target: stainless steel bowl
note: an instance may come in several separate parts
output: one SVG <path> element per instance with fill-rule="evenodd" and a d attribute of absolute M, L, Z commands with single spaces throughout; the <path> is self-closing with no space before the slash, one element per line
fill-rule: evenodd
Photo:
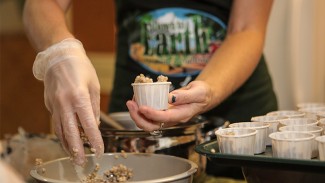
<path fill-rule="evenodd" d="M 203 142 L 204 136 L 201 131 L 204 126 L 208 121 L 202 116 L 198 116 L 190 120 L 186 123 L 181 123 L 178 125 L 171 127 L 162 129 L 162 133 L 158 136 L 154 136 L 147 132 L 140 129 L 135 126 L 135 122 L 131 118 L 128 112 L 119 112 L 117 113 L 111 113 L 110 116 L 116 121 L 126 128 L 123 130 L 118 130 L 113 128 L 104 122 L 100 123 L 100 128 L 104 143 L 106 153 L 113 152 L 121 152 L 122 150 L 126 152 L 152 153 L 159 154 L 163 154 L 175 156 L 188 159 L 198 164 L 199 168 L 198 173 L 204 171 L 205 167 L 205 157 L 201 156 L 194 151 L 194 146 Z"/>
<path fill-rule="evenodd" d="M 145 153 L 106 153 L 99 160 L 93 155 L 86 155 L 88 161 L 82 173 L 86 176 L 90 174 L 94 169 L 97 162 L 100 167 L 97 175 L 102 175 L 106 171 L 117 165 L 122 164 L 133 170 L 133 177 L 127 181 L 130 183 L 181 183 L 191 183 L 193 180 L 193 175 L 197 170 L 197 165 L 191 161 L 186 159 L 168 155 Z M 44 163 L 30 171 L 31 176 L 39 182 L 50 183 L 59 183 L 80 182 L 75 170 L 69 158 L 63 158 Z M 125 154 L 126 158 L 121 156 Z M 116 158 L 117 155 L 120 158 Z"/>

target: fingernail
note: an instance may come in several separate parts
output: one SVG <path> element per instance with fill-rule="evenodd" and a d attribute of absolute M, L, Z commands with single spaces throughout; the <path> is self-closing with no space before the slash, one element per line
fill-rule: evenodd
<path fill-rule="evenodd" d="M 172 98 L 172 103 L 175 103 L 176 101 L 176 96 L 173 95 Z"/>
<path fill-rule="evenodd" d="M 133 110 L 133 105 L 129 103 L 131 102 L 129 100 L 126 104 L 129 110 Z"/>

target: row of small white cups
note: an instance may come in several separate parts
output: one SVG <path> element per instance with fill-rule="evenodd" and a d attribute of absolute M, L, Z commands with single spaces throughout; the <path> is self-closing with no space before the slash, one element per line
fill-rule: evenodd
<path fill-rule="evenodd" d="M 273 157 L 287 158 L 302 159 L 311 159 L 312 154 L 313 150 L 312 148 L 315 137 L 315 135 L 310 133 L 300 132 L 284 131 L 286 132 L 275 132 L 269 135 L 272 139 L 273 149 Z M 255 154 L 256 148 L 256 141 L 259 141 L 256 136 L 258 132 L 254 129 L 234 128 L 229 128 L 225 129 L 221 129 L 216 131 L 218 142 L 219 148 L 221 153 L 234 154 L 251 155 Z M 319 159 L 321 160 L 325 160 L 325 136 L 320 136 L 315 138 L 318 143 Z M 228 134 L 233 133 L 235 134 Z"/>
<path fill-rule="evenodd" d="M 251 120 L 251 121 L 256 122 L 263 122 L 270 125 L 268 134 L 279 131 L 279 128 L 283 126 L 317 126 L 317 125 L 323 128 L 323 133 L 322 131 L 319 135 L 325 134 L 325 118 L 322 118 L 318 120 L 316 119 L 302 117 L 300 118 L 289 118 L 281 116 L 274 116 L 268 115 L 265 115 L 261 116 L 252 117 Z M 266 143 L 267 145 L 271 145 L 271 139 L 269 138 L 267 138 L 267 142 Z"/>
<path fill-rule="evenodd" d="M 250 155 L 263 153 L 266 148 L 266 141 L 268 137 L 272 139 L 273 152 L 273 156 L 277 157 L 296 158 L 306 159 L 306 156 L 302 157 L 302 153 L 293 152 L 286 150 L 289 154 L 277 152 L 282 148 L 286 148 L 290 147 L 290 144 L 295 144 L 291 148 L 297 149 L 301 146 L 294 147 L 299 143 L 296 143 L 302 140 L 292 138 L 293 134 L 304 134 L 308 133 L 310 140 L 306 145 L 310 145 L 309 149 L 311 153 L 306 152 L 309 157 L 308 159 L 313 158 L 318 156 L 318 151 L 324 151 L 325 144 L 325 140 L 323 137 L 323 145 L 321 146 L 321 142 L 317 143 L 315 140 L 316 135 L 319 136 L 321 131 L 324 130 L 320 127 L 314 126 L 301 127 L 297 126 L 287 126 L 281 127 L 280 132 L 273 132 L 268 135 L 268 130 L 269 124 L 262 122 L 241 122 L 237 123 L 230 124 L 230 128 L 225 129 L 221 129 L 216 132 L 219 148 L 222 153 L 241 154 L 250 154 Z M 287 137 L 287 141 L 293 142 L 288 144 L 284 143 L 284 139 L 278 139 L 278 137 Z M 321 154 L 319 159 L 322 159 L 325 155 Z M 278 147 L 281 144 L 286 144 L 286 145 Z M 318 146 L 323 148 L 319 150 Z M 284 136 L 283 134 L 288 134 Z"/>
<path fill-rule="evenodd" d="M 301 117 L 316 119 L 316 120 L 318 119 L 325 118 L 325 107 L 318 107 L 314 108 L 304 108 L 297 110 L 285 110 L 273 111 L 266 114 L 268 116 L 279 116 L 289 118 L 303 118 Z"/>
<path fill-rule="evenodd" d="M 270 124 L 269 133 L 268 131 L 269 136 L 272 133 L 279 131 L 291 131 L 311 133 L 315 135 L 316 137 L 321 135 L 325 133 L 325 118 L 323 118 L 318 120 L 309 118 L 288 118 L 281 116 L 271 116 L 265 115 L 267 116 L 260 116 L 254 117 L 250 120 L 255 121 L 263 122 L 269 124 Z M 311 157 L 314 158 L 318 156 L 318 149 L 317 142 L 314 140 L 312 147 L 313 148 Z M 270 136 L 266 140 L 266 145 L 272 145 L 272 141 Z M 291 127 L 294 126 L 296 127 Z"/>

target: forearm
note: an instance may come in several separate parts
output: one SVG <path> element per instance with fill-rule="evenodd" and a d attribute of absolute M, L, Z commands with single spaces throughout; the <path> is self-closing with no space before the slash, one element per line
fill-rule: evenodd
<path fill-rule="evenodd" d="M 252 73 L 256 67 L 258 63 L 262 53 L 264 41 L 264 32 L 259 32 L 255 30 L 248 30 L 234 33 L 228 36 L 227 37 L 223 44 L 218 50 L 212 57 L 205 68 L 197 78 L 197 80 L 205 81 L 209 86 L 211 95 L 210 102 L 205 111 L 210 109 L 218 105 L 223 101 L 242 85 L 249 77 Z"/>
<path fill-rule="evenodd" d="M 66 38 L 72 37 L 74 36 L 70 33 L 66 24 L 64 13 L 68 8 L 70 1 L 40 0 L 26 0 L 23 15 L 23 20 L 25 27 L 27 35 L 33 45 L 37 51 L 41 51 L 54 44 Z"/>

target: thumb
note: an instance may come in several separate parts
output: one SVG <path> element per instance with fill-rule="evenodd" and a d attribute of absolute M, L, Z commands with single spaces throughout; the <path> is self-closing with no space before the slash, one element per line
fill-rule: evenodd
<path fill-rule="evenodd" d="M 207 87 L 203 83 L 196 81 L 189 83 L 188 85 L 180 89 L 175 90 L 169 93 L 168 100 L 170 104 L 175 105 L 179 105 L 193 103 L 199 103 L 204 102 L 208 93 L 207 91 L 208 91 Z"/>

